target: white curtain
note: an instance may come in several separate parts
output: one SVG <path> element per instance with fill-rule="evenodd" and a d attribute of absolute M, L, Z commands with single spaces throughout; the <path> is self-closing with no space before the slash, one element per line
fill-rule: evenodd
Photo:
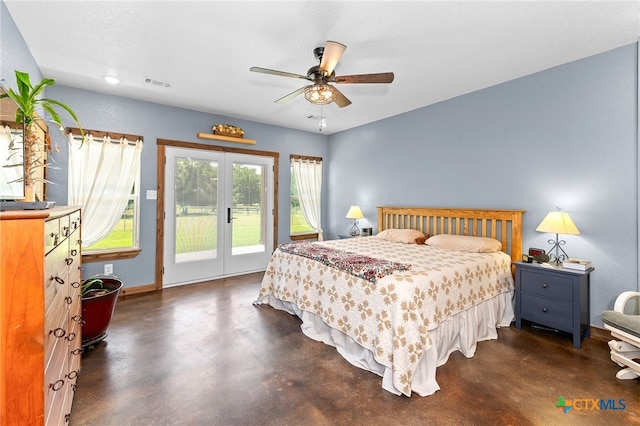
<path fill-rule="evenodd" d="M 82 246 L 86 247 L 92 245 L 106 236 L 112 231 L 119 221 L 127 205 L 140 165 L 140 157 L 143 145 L 141 140 L 131 142 L 124 138 L 114 141 L 110 137 L 94 138 L 90 135 L 86 136 L 84 143 L 69 133 L 69 205 L 82 207 Z"/>
<path fill-rule="evenodd" d="M 309 225 L 313 227 L 318 233 L 318 240 L 323 241 L 323 232 L 321 226 L 321 199 L 322 177 L 322 160 L 298 158 L 293 157 L 291 161 L 292 169 L 297 188 L 300 205 L 304 216 Z"/>

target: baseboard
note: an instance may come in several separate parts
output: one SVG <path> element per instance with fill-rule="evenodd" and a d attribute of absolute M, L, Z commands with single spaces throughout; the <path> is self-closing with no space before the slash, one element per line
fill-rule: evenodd
<path fill-rule="evenodd" d="M 148 293 L 158 291 L 155 284 L 149 284 L 145 285 L 132 287 L 123 287 L 120 292 L 119 298 L 140 294 Z"/>

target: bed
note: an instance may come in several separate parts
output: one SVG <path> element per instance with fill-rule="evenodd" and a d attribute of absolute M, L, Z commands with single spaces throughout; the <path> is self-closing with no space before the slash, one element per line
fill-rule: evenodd
<path fill-rule="evenodd" d="M 478 342 L 497 338 L 497 328 L 509 326 L 514 316 L 512 299 L 514 286 L 511 262 L 522 257 L 522 210 L 507 210 L 392 207 L 378 207 L 378 235 L 326 241 L 320 243 L 298 242 L 283 244 L 275 250 L 265 273 L 256 305 L 266 304 L 299 317 L 302 321 L 301 329 L 309 337 L 333 346 L 349 363 L 382 376 L 382 388 L 397 395 L 431 395 L 440 389 L 436 379 L 436 369 L 447 361 L 452 352 L 459 351 L 468 358 L 473 357 Z M 423 234 L 430 236 L 426 244 L 417 244 L 414 237 Z"/>

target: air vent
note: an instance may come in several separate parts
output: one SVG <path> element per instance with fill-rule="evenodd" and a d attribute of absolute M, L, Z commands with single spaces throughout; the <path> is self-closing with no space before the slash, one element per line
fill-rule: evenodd
<path fill-rule="evenodd" d="M 145 83 L 147 83 L 155 86 L 168 88 L 171 87 L 172 83 L 171 82 L 163 81 L 147 77 L 145 77 Z"/>

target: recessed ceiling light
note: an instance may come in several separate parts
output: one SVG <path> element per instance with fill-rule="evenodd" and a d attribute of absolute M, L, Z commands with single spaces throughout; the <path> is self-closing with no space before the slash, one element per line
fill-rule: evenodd
<path fill-rule="evenodd" d="M 106 81 L 111 84 L 118 84 L 120 81 L 117 77 L 113 76 L 104 76 L 105 81 Z"/>

